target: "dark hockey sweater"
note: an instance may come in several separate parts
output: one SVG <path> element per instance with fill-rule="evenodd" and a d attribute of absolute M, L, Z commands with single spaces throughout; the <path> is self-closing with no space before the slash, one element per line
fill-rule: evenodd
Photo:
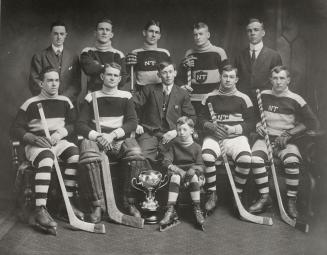
<path fill-rule="evenodd" d="M 201 146 L 198 144 L 194 142 L 190 145 L 185 147 L 178 141 L 177 137 L 171 146 L 170 145 L 169 150 L 168 150 L 164 152 L 163 167 L 168 170 L 168 166 L 172 164 L 181 167 L 183 170 L 187 171 L 191 166 L 196 165 L 198 169 L 203 169 L 204 165 L 202 158 L 201 150 Z"/>
<path fill-rule="evenodd" d="M 89 47 L 84 49 L 83 49 L 81 54 L 80 59 L 81 66 L 83 70 L 90 78 L 88 81 L 87 89 L 90 91 L 94 91 L 99 90 L 102 88 L 103 81 L 101 80 L 100 75 L 102 69 L 102 65 L 108 63 L 115 62 L 119 64 L 122 68 L 121 73 L 122 79 L 119 86 L 123 86 L 126 80 L 127 73 L 126 72 L 125 56 L 122 52 L 113 48 L 106 51 L 100 51 L 93 47 Z"/>
<path fill-rule="evenodd" d="M 212 104 L 218 123 L 232 126 L 239 125 L 243 128 L 241 134 L 247 134 L 254 129 L 255 123 L 255 117 L 252 103 L 248 96 L 236 90 L 236 92 L 231 95 L 221 95 L 218 90 L 208 94 L 208 99 L 204 100 L 199 119 L 200 126 L 203 128 L 204 123 L 207 121 L 211 121 L 211 116 L 209 112 L 208 105 L 209 101 Z"/>
<path fill-rule="evenodd" d="M 133 53 L 137 54 L 137 63 L 135 67 L 136 76 L 136 80 L 137 84 L 142 85 L 154 84 L 161 83 L 161 79 L 158 77 L 157 72 L 157 66 L 160 62 L 165 61 L 169 61 L 170 59 L 170 54 L 168 50 L 163 49 L 159 48 L 151 50 L 147 50 L 142 48 L 138 49 L 136 49 L 132 51 Z"/>

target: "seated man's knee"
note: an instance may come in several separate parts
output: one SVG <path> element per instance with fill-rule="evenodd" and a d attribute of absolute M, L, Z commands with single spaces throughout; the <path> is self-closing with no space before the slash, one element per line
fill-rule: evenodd
<path fill-rule="evenodd" d="M 266 166 L 265 165 L 265 163 L 268 159 L 267 154 L 263 151 L 255 151 L 251 153 L 253 154 L 252 155 L 251 160 L 252 168 L 257 168 Z"/>
<path fill-rule="evenodd" d="M 299 168 L 301 164 L 301 161 L 299 157 L 295 155 L 288 156 L 286 155 L 283 160 L 283 165 L 284 163 L 285 168 Z"/>
<path fill-rule="evenodd" d="M 42 150 L 44 151 L 40 152 L 33 162 L 33 165 L 36 167 L 51 166 L 52 168 L 54 160 L 54 155 L 52 151 L 50 150 Z"/>
<path fill-rule="evenodd" d="M 216 160 L 216 156 L 214 151 L 212 150 L 206 149 L 202 151 L 202 158 L 205 163 L 207 162 L 214 163 Z"/>
<path fill-rule="evenodd" d="M 170 183 L 171 182 L 175 183 L 180 184 L 181 177 L 179 176 L 181 175 L 176 174 L 172 174 L 170 179 Z"/>
<path fill-rule="evenodd" d="M 244 152 L 239 153 L 236 158 L 235 161 L 236 165 L 241 167 L 244 168 L 249 168 L 251 167 L 252 157 L 251 159 L 251 154 L 248 152 L 244 151 Z"/>

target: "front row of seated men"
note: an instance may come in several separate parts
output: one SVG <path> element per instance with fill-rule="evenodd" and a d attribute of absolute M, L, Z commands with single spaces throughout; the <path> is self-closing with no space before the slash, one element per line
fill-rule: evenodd
<path fill-rule="evenodd" d="M 79 184 L 88 190 L 92 209 L 88 221 L 99 223 L 104 202 L 98 159 L 100 150 L 106 151 L 110 157 L 114 157 L 137 167 L 146 169 L 150 167 L 148 161 L 153 164 L 156 160 L 162 162 L 162 169 L 166 169 L 171 175 L 166 213 L 161 223 L 164 225 L 177 218 L 175 206 L 181 183 L 190 189 L 197 224 L 203 225 L 204 220 L 200 206 L 200 189 L 204 172 L 206 193 L 205 210 L 209 212 L 215 208 L 217 203 L 215 162 L 221 154 L 217 140 L 222 140 L 227 153 L 235 162 L 235 181 L 238 192 L 241 196 L 251 168 L 261 197 L 248 210 L 253 213 L 261 213 L 272 204 L 269 195 L 267 171 L 265 165 L 267 158 L 267 148 L 263 139 L 264 131 L 248 96 L 238 91 L 236 85 L 238 80 L 237 69 L 229 65 L 223 68 L 219 88 L 209 93 L 202 103 L 203 107 L 197 122 L 194 110 L 187 92 L 174 84 L 176 73 L 175 66 L 170 62 L 163 62 L 158 65 L 158 74 L 162 81 L 162 84 L 148 85 L 133 94 L 117 89 L 121 78 L 119 65 L 115 63 L 106 64 L 100 76 L 103 82 L 102 89 L 95 92 L 99 109 L 101 132 L 96 132 L 91 93 L 87 95 L 81 107 L 78 118 L 72 104 L 67 97 L 58 95 L 59 77 L 57 70 L 49 68 L 43 71 L 40 94 L 27 100 L 19 109 L 14 125 L 14 134 L 25 146 L 26 157 L 36 169 L 35 180 L 35 212 L 33 216 L 37 224 L 55 228 L 56 223 L 47 211 L 47 195 L 50 182 L 53 160 L 56 155 L 68 164 L 63 174 L 69 197 L 73 195 L 76 186 L 77 165 L 81 164 L 79 169 L 84 181 Z M 287 194 L 287 211 L 291 217 L 297 218 L 296 200 L 301 160 L 301 156 L 296 145 L 292 143 L 292 138 L 308 128 L 313 129 L 318 127 L 318 121 L 306 103 L 300 96 L 289 91 L 290 73 L 284 66 L 278 66 L 271 70 L 272 90 L 262 91 L 263 108 L 266 116 L 269 134 L 274 146 L 274 152 L 283 162 L 286 174 Z M 138 174 L 133 167 L 122 167 L 120 171 L 124 171 L 124 205 L 127 213 L 137 217 L 142 217 L 136 206 L 135 194 L 130 186 L 130 178 Z M 51 135 L 51 140 L 45 138 L 37 106 L 40 101 L 43 106 Z M 194 142 L 192 137 L 195 122 L 204 135 L 202 148 Z M 81 143 L 79 156 L 78 148 L 69 140 L 74 131 L 85 138 Z M 251 150 L 247 136 L 256 126 L 257 138 Z M 217 122 L 212 122 L 208 106 L 209 101 L 212 105 Z M 84 219 L 84 214 L 75 207 L 74 212 L 79 218 Z M 137 135 L 137 141 L 129 136 L 134 130 Z M 139 122 L 135 108 L 142 112 Z M 137 158 L 141 164 L 135 162 Z"/>

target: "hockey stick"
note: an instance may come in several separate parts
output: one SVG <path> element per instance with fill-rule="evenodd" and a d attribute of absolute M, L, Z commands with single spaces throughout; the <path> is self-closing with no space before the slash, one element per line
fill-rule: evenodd
<path fill-rule="evenodd" d="M 62 193 L 66 208 L 69 220 L 69 224 L 74 228 L 90 232 L 99 233 L 105 233 L 105 228 L 104 224 L 95 224 L 82 221 L 76 217 L 73 210 L 69 199 L 67 193 L 66 189 L 60 169 L 56 155 L 53 149 L 54 148 L 50 149 L 53 151 L 54 157 L 54 164 L 56 172 Z M 47 138 L 50 139 L 50 135 L 43 108 L 41 103 L 37 104 L 41 119 L 42 125 Z"/>
<path fill-rule="evenodd" d="M 223 141 L 222 140 L 218 140 L 218 142 L 221 152 L 223 160 L 226 170 L 231 186 L 232 190 L 236 203 L 240 216 L 244 219 L 251 222 L 261 224 L 268 225 L 272 225 L 273 223 L 272 218 L 270 217 L 265 217 L 254 215 L 245 210 L 241 202 L 238 194 L 236 188 L 232 174 L 227 158 L 225 149 L 223 145 Z M 212 104 L 208 102 L 208 106 L 212 121 L 215 122 L 217 118 L 213 110 Z"/>
<path fill-rule="evenodd" d="M 282 220 L 286 222 L 288 224 L 306 233 L 309 231 L 309 225 L 307 224 L 290 218 L 285 211 L 282 200 L 281 196 L 275 167 L 273 157 L 273 153 L 270 141 L 267 127 L 265 114 L 263 108 L 261 93 L 259 89 L 256 90 L 258 104 L 260 112 L 261 122 L 265 132 L 265 142 L 267 147 L 268 155 L 268 160 L 269 160 L 273 178 L 279 209 Z"/>
<path fill-rule="evenodd" d="M 131 91 L 134 91 L 134 65 L 131 65 L 130 68 L 131 83 Z"/>
<path fill-rule="evenodd" d="M 144 219 L 124 214 L 118 210 L 116 205 L 112 181 L 110 169 L 109 160 L 105 152 L 102 151 L 101 154 L 102 159 L 101 162 L 102 170 L 102 174 L 106 199 L 106 204 L 108 216 L 113 221 L 121 224 L 138 228 L 144 228 Z M 96 129 L 97 132 L 101 133 L 100 119 L 99 115 L 99 111 L 95 91 L 92 94 L 92 99 Z"/>

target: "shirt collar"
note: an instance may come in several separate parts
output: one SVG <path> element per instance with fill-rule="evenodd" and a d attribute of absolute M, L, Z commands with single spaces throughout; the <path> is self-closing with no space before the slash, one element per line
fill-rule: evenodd
<path fill-rule="evenodd" d="M 63 49 L 63 45 L 59 47 L 57 47 L 52 44 L 52 48 L 55 53 L 56 53 L 59 49 L 62 54 Z"/>
<path fill-rule="evenodd" d="M 263 42 L 261 41 L 260 43 L 256 44 L 250 44 L 250 51 L 252 52 L 254 49 L 256 53 L 261 51 L 263 47 Z"/>
<path fill-rule="evenodd" d="M 168 93 L 168 96 L 171 92 L 173 85 L 173 84 L 168 86 L 164 85 L 163 86 L 163 93 L 166 89 Z"/>

